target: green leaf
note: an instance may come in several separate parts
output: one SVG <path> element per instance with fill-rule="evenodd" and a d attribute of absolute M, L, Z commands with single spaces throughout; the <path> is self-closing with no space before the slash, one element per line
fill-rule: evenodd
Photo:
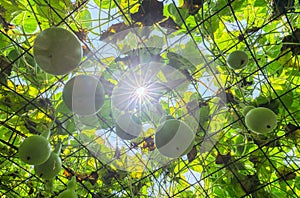
<path fill-rule="evenodd" d="M 173 4 L 169 4 L 167 8 L 168 11 L 170 15 L 171 15 L 177 25 L 182 26 L 184 24 L 184 20 L 189 16 L 188 11 L 187 9 L 180 9 L 176 8 L 177 7 Z M 176 10 L 178 9 L 178 11 Z"/>
<path fill-rule="evenodd" d="M 67 114 L 68 114 L 72 113 L 63 101 L 61 101 L 56 107 L 56 113 Z"/>
<path fill-rule="evenodd" d="M 100 8 L 105 9 L 111 9 L 116 7 L 115 3 L 113 2 L 115 1 L 107 0 L 94 0 L 94 1 Z M 118 3 L 120 3 L 120 0 L 117 0 Z"/>
<path fill-rule="evenodd" d="M 213 191 L 214 195 L 221 198 L 222 197 L 226 197 L 226 192 L 221 186 L 217 186 L 213 188 Z"/>
<path fill-rule="evenodd" d="M 59 0 L 54 0 L 48 1 L 49 5 L 44 1 L 42 0 L 35 0 L 36 5 L 35 5 L 34 9 L 36 10 L 38 15 L 44 17 L 42 18 L 48 19 L 49 24 L 53 25 L 62 21 L 68 13 L 68 9 L 71 8 L 72 8 L 72 3 L 68 0 L 61 1 Z M 51 7 L 48 6 L 50 5 Z"/>
<path fill-rule="evenodd" d="M 0 2 L 1 12 L 1 16 L 8 22 L 10 22 L 13 17 L 14 15 L 15 17 L 16 12 L 19 12 L 23 10 L 26 10 L 23 4 L 18 1 L 3 0 Z"/>
<path fill-rule="evenodd" d="M 77 17 L 78 21 L 80 21 L 82 26 L 82 28 L 91 28 L 92 26 L 92 22 L 91 18 L 92 19 L 90 11 L 87 9 L 85 9 L 81 11 Z"/>
<path fill-rule="evenodd" d="M 4 49 L 8 47 L 10 43 L 10 41 L 4 34 L 0 33 L 0 50 Z"/>
<path fill-rule="evenodd" d="M 24 32 L 29 34 L 34 32 L 37 28 L 38 25 L 36 20 L 34 16 L 31 12 L 25 11 L 23 11 L 15 17 L 12 21 L 12 23 L 20 27 L 24 30 Z"/>
<path fill-rule="evenodd" d="M 264 6 L 268 6 L 266 4 L 266 1 L 264 0 L 256 0 L 254 4 L 254 7 Z"/>
<path fill-rule="evenodd" d="M 280 76 L 282 74 L 283 70 L 283 68 L 281 64 L 280 64 L 276 61 L 274 62 L 273 62 L 267 66 L 267 69 L 269 73 L 273 75 L 276 74 L 278 76 Z"/>

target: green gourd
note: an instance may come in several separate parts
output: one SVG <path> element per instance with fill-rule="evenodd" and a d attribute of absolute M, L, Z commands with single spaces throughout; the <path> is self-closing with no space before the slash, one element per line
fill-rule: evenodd
<path fill-rule="evenodd" d="M 271 110 L 267 108 L 263 107 L 258 107 L 253 109 L 252 109 L 246 114 L 245 119 L 245 123 L 248 128 L 252 131 L 258 133 L 267 133 L 271 132 L 276 128 L 277 124 L 277 117 L 275 113 Z"/>
<path fill-rule="evenodd" d="M 28 137 L 23 141 L 18 150 L 19 158 L 24 162 L 31 165 L 39 165 L 47 161 L 50 156 L 51 150 L 51 146 L 48 140 L 48 139 L 50 135 L 50 131 L 46 131 L 48 132 L 45 132 L 40 135 L 35 135 Z"/>
<path fill-rule="evenodd" d="M 57 144 L 54 150 L 54 151 L 51 152 L 50 156 L 46 162 L 42 164 L 34 166 L 35 173 L 40 177 L 46 180 L 48 180 L 54 178 L 60 171 L 62 167 L 62 162 L 60 157 L 59 156 L 59 155 L 61 151 L 61 144 Z"/>
<path fill-rule="evenodd" d="M 76 178 L 74 175 L 70 181 L 69 181 L 67 185 L 67 189 L 60 193 L 57 197 L 58 198 L 76 198 L 78 197 L 76 191 L 75 193 L 76 185 Z"/>

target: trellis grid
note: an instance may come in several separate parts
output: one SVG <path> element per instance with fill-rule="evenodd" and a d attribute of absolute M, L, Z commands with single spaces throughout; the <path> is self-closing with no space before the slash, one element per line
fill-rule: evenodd
<path fill-rule="evenodd" d="M 17 1 L 15 5 L 4 1 L 0 5 L 0 48 L 1 52 L 0 131 L 0 197 L 55 197 L 66 188 L 67 182 L 74 175 L 77 179 L 77 192 L 79 197 L 296 197 L 300 196 L 299 163 L 300 116 L 298 104 L 300 95 L 298 51 L 299 44 L 298 27 L 299 1 L 263 0 L 187 0 L 183 1 L 167 0 L 162 1 L 148 0 L 149 5 L 160 3 L 165 7 L 161 11 L 165 18 L 172 18 L 173 22 L 163 25 L 159 16 L 154 15 L 157 11 L 146 13 L 149 8 L 143 8 L 143 1 L 108 0 L 99 1 L 83 0 L 75 1 L 35 0 Z M 213 137 L 203 138 L 210 133 L 204 126 L 200 126 L 193 149 L 186 155 L 158 168 L 150 169 L 144 164 L 147 169 L 140 173 L 116 169 L 114 163 L 130 153 L 139 151 L 149 153 L 155 149 L 152 135 L 132 141 L 118 140 L 116 148 L 106 155 L 111 159 L 103 160 L 100 144 L 114 132 L 113 119 L 100 111 L 96 117 L 103 127 L 100 135 L 96 135 L 96 129 L 79 129 L 75 122 L 79 118 L 66 109 L 62 102 L 61 91 L 64 85 L 76 72 L 58 77 L 44 73 L 35 63 L 32 51 L 33 41 L 39 32 L 51 26 L 61 26 L 73 32 L 81 40 L 85 55 L 78 69 L 79 73 L 86 73 L 85 69 L 86 65 L 95 64 L 96 70 L 104 76 L 102 80 L 106 86 L 114 86 L 104 78 L 114 72 L 101 54 L 101 49 L 95 44 L 130 28 L 151 26 L 164 26 L 189 38 L 198 49 L 194 52 L 205 59 L 204 63 L 189 74 L 189 78 L 198 95 L 202 95 L 195 84 L 205 84 L 198 75 L 208 71 L 215 78 L 226 98 L 226 110 L 212 112 L 226 120 L 217 130 L 217 141 Z M 25 164 L 18 157 L 18 147 L 25 138 L 51 128 L 50 145 L 62 144 L 61 158 L 63 163 L 63 169 L 54 181 L 54 192 L 47 191 L 47 183 L 34 174 L 33 167 Z M 264 135 L 254 134 L 246 127 L 241 110 L 244 105 L 264 106 L 273 110 L 278 116 L 278 125 L 273 135 Z M 235 71 L 226 66 L 226 55 L 237 49 L 241 49 L 247 52 L 250 62 L 246 69 Z M 211 141 L 213 145 L 205 152 L 200 151 L 204 143 Z M 133 15 L 133 11 L 144 10 L 144 16 Z M 215 103 L 211 100 L 200 101 L 212 107 Z M 253 90 L 260 90 L 260 96 L 253 97 Z M 22 14 L 26 19 L 21 20 L 16 17 Z M 106 100 L 110 100 L 111 94 L 107 93 Z M 30 26 L 25 20 L 34 21 Z M 91 14 L 83 17 L 83 11 Z M 35 29 L 30 31 L 31 25 L 35 24 Z M 122 145 L 124 149 L 118 149 L 118 143 Z M 136 159 L 141 161 L 140 155 L 136 154 Z"/>

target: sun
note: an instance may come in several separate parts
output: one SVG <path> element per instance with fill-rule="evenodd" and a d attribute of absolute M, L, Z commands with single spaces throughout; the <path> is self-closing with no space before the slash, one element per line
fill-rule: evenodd
<path fill-rule="evenodd" d="M 141 86 L 142 87 L 138 87 L 135 91 L 135 95 L 140 98 L 141 98 L 147 95 L 147 93 L 145 92 L 147 92 L 145 87 Z"/>
<path fill-rule="evenodd" d="M 153 103 L 157 102 L 159 99 L 167 90 L 163 83 L 160 80 L 157 75 L 158 70 L 160 69 L 158 64 L 154 65 L 148 64 L 141 64 L 125 72 L 119 80 L 117 85 L 114 89 L 112 95 L 112 100 L 113 106 L 117 109 L 124 111 L 135 111 L 140 112 L 145 110 L 150 107 Z"/>

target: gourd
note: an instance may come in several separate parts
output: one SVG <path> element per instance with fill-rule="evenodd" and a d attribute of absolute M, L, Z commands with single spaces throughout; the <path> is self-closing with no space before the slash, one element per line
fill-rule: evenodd
<path fill-rule="evenodd" d="M 91 115 L 95 114 L 100 111 L 104 103 L 105 95 L 104 89 L 100 80 L 95 77 L 87 75 L 79 75 L 70 79 L 65 85 L 63 91 L 63 100 L 68 108 L 74 113 L 80 115 Z"/>
<path fill-rule="evenodd" d="M 31 165 L 39 165 L 47 161 L 50 156 L 51 150 L 51 146 L 48 140 L 48 139 L 50 135 L 50 131 L 46 131 L 48 132 L 45 132 L 40 135 L 35 135 L 28 137 L 23 141 L 18 150 L 19 158 L 24 162 Z"/>
<path fill-rule="evenodd" d="M 142 126 L 141 122 L 136 116 L 129 113 L 124 113 L 117 118 L 116 123 L 116 134 L 121 138 L 125 140 L 130 140 L 138 137 L 142 131 Z"/>
<path fill-rule="evenodd" d="M 34 42 L 33 49 L 33 54 L 36 62 L 42 70 L 50 74 L 55 75 L 63 75 L 68 73 L 77 68 L 82 58 L 83 54 L 81 44 L 79 40 L 76 35 L 69 31 L 65 29 L 58 27 L 51 27 L 39 33 Z"/>
<path fill-rule="evenodd" d="M 57 198 L 76 198 L 78 197 L 76 191 L 75 193 L 76 185 L 76 178 L 77 177 L 73 176 L 70 181 L 69 181 L 67 185 L 67 189 L 60 193 Z"/>
<path fill-rule="evenodd" d="M 158 126 L 157 131 L 156 129 L 154 138 L 155 144 L 159 152 L 163 155 L 170 158 L 177 158 L 188 153 L 193 147 L 194 144 L 195 134 L 189 126 L 182 121 L 180 121 L 176 119 L 169 119 L 164 122 Z"/>
<path fill-rule="evenodd" d="M 235 69 L 241 69 L 245 67 L 248 63 L 249 59 L 247 54 L 243 51 L 239 50 L 235 50 L 237 51 L 234 51 L 228 55 L 227 59 L 227 63 L 230 68 Z"/>
<path fill-rule="evenodd" d="M 46 162 L 42 164 L 34 166 L 35 173 L 40 177 L 46 180 L 48 180 L 54 178 L 60 171 L 62 167 L 62 162 L 60 157 L 59 156 L 59 155 L 61 151 L 61 144 L 57 144 L 54 150 L 54 151 L 51 152 L 50 156 Z"/>
<path fill-rule="evenodd" d="M 245 123 L 248 128 L 252 131 L 258 133 L 268 133 L 272 131 L 276 128 L 277 124 L 277 120 L 276 115 L 273 111 L 267 108 L 263 107 L 256 107 L 258 108 L 254 108 L 247 112 L 246 116 L 245 117 Z"/>

